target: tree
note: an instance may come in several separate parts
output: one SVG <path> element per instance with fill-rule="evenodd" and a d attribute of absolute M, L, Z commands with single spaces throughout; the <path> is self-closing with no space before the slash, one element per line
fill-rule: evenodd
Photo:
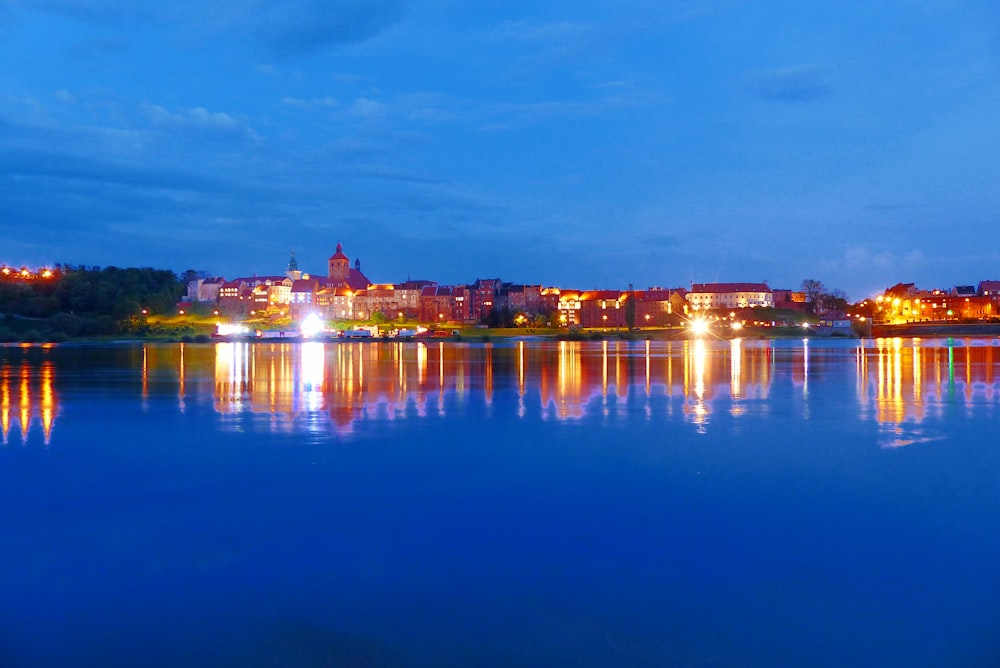
<path fill-rule="evenodd" d="M 807 302 L 811 304 L 816 302 L 818 298 L 826 293 L 826 289 L 821 281 L 814 279 L 804 279 L 801 284 L 801 289 L 806 295 Z"/>
<path fill-rule="evenodd" d="M 635 326 L 636 311 L 635 292 L 633 285 L 629 283 L 625 303 L 625 318 L 627 329 L 631 331 Z"/>

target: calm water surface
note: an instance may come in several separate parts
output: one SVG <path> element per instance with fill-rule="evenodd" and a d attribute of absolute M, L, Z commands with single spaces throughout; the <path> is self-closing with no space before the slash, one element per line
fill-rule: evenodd
<path fill-rule="evenodd" d="M 1000 340 L 814 341 L 596 342 L 257 344 L 1 347 L 0 365 L 0 666 L 1000 666 Z"/>

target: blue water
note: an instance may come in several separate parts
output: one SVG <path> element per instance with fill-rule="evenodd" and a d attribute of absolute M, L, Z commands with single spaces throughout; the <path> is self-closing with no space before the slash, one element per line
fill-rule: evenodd
<path fill-rule="evenodd" d="M 1000 342 L 995 340 L 845 341 L 515 342 L 499 344 L 413 343 L 12 346 L 0 350 L 0 666 L 1000 666 Z"/>

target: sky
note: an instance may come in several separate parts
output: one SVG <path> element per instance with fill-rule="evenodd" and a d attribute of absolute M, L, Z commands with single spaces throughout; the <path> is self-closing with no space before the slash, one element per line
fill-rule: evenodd
<path fill-rule="evenodd" d="M 995 0 L 881 0 L 877 2 L 690 0 L 476 0 L 215 0 L 0 0 L 0 263 L 34 266 L 55 263 L 193 269 L 228 277 L 283 273 L 293 249 L 302 270 L 321 274 L 338 241 L 376 283 L 422 278 L 449 284 L 484 278 L 576 288 L 675 287 L 697 282 L 767 281 L 772 288 L 796 288 L 808 277 L 859 300 L 901 280 L 931 289 L 1000 278 L 1000 7 Z"/>

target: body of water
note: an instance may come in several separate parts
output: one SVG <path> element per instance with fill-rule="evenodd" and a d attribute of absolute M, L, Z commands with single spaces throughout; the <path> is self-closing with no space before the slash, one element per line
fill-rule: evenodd
<path fill-rule="evenodd" d="M 1000 666 L 1000 341 L 944 340 L 600 342 L 207 344 L 4 346 L 0 353 L 0 666 L 922 666 Z"/>

